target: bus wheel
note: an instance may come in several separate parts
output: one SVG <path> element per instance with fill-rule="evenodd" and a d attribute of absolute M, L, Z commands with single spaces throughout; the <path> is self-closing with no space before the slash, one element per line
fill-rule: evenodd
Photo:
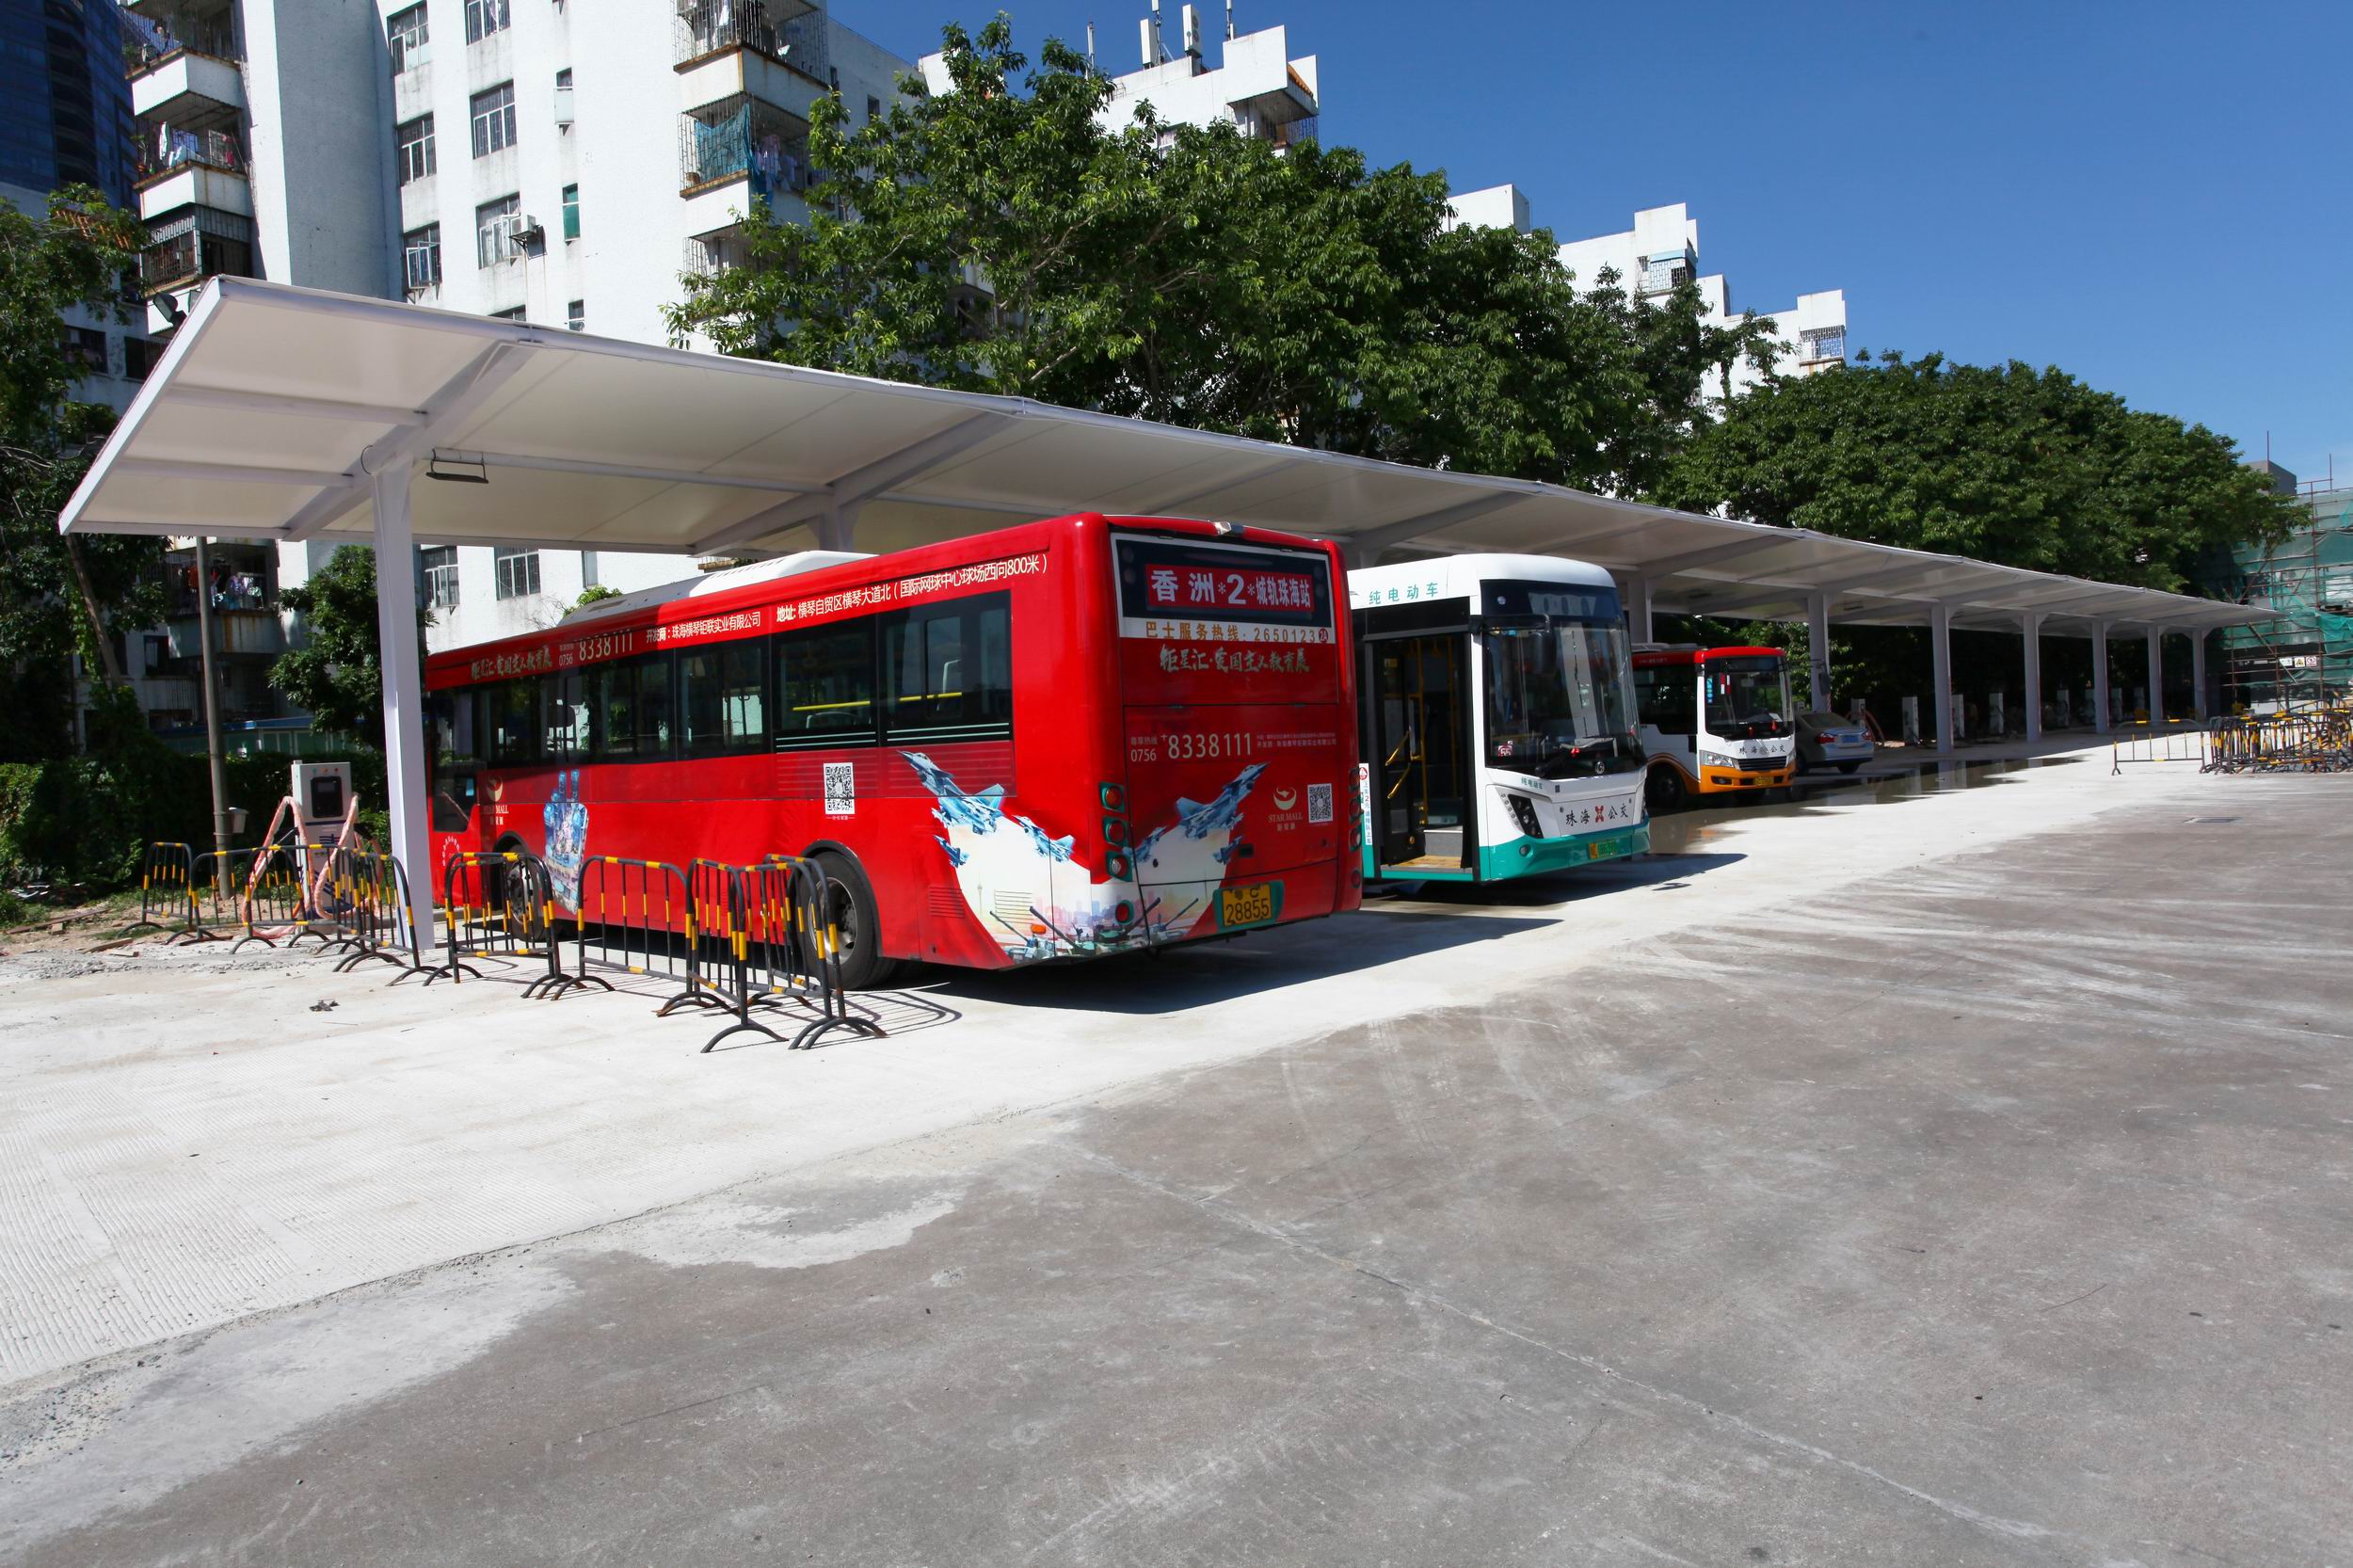
<path fill-rule="evenodd" d="M 824 918 L 835 931 L 841 984 L 850 990 L 872 989 L 887 984 L 898 967 L 896 961 L 884 957 L 879 951 L 877 905 L 871 885 L 856 863 L 843 856 L 824 852 L 814 857 L 827 880 Z"/>
<path fill-rule="evenodd" d="M 1677 809 L 1685 804 L 1688 792 L 1681 776 L 1671 766 L 1653 767 L 1646 777 L 1645 786 L 1646 804 L 1653 814 L 1660 814 Z"/>

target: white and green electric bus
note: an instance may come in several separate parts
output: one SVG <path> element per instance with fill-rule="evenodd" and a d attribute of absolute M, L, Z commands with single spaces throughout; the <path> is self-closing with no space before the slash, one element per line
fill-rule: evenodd
<path fill-rule="evenodd" d="M 1358 778 L 1367 880 L 1494 880 L 1591 864 L 1646 851 L 1649 836 L 1627 634 L 1612 579 L 1600 568 L 1553 557 L 1470 554 L 1351 571 L 1348 581 L 1358 655 L 1362 760 Z"/>

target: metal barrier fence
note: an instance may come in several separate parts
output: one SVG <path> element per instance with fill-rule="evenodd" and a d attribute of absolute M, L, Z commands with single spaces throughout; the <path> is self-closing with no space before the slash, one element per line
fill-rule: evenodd
<path fill-rule="evenodd" d="M 2136 736 L 2114 735 L 2111 744 L 2111 775 L 2120 774 L 2125 764 L 2169 761 L 2191 761 L 2206 767 L 2212 751 L 2212 725 L 2199 728 L 2158 732 Z"/>
<path fill-rule="evenodd" d="M 330 947 L 346 954 L 335 967 L 340 973 L 370 960 L 389 963 L 408 973 L 424 968 L 421 935 L 416 929 L 406 869 L 396 857 L 369 849 L 337 849 L 313 918 L 333 933 Z"/>
<path fill-rule="evenodd" d="M 745 867 L 697 858 L 686 872 L 692 923 L 686 989 L 664 1004 L 657 1016 L 688 1006 L 722 1011 L 735 1019 L 705 1043 L 705 1053 L 732 1033 L 750 1032 L 784 1041 L 785 1036 L 755 1016 L 797 1006 L 810 1015 L 789 1041 L 789 1048 L 809 1048 L 827 1032 L 843 1029 L 864 1037 L 880 1038 L 887 1032 L 872 1016 L 853 1007 L 840 982 L 838 932 L 832 922 L 830 885 L 821 866 L 808 858 L 776 856 Z"/>
<path fill-rule="evenodd" d="M 445 977 L 457 984 L 467 974 L 480 979 L 483 973 L 467 959 L 540 961 L 546 972 L 524 986 L 525 996 L 559 994 L 576 983 L 562 968 L 552 884 L 544 865 L 534 856 L 512 852 L 460 852 L 445 861 L 440 906 L 442 963 L 422 967 L 426 985 Z"/>
<path fill-rule="evenodd" d="M 2295 772 L 2326 773 L 2353 771 L 2353 709 L 2330 708 L 2277 715 L 2234 717 L 2221 721 L 2217 729 L 2208 770 L 2222 772 Z"/>
<path fill-rule="evenodd" d="M 601 856 L 584 864 L 575 911 L 573 982 L 613 990 L 612 983 L 589 971 L 592 961 L 600 967 L 630 974 L 673 979 L 693 986 L 696 937 L 693 903 L 686 872 L 667 863 Z"/>
<path fill-rule="evenodd" d="M 168 929 L 166 921 L 156 917 L 166 914 L 182 919 L 190 897 L 194 852 L 188 843 L 173 841 L 151 841 L 143 846 L 140 880 L 141 906 L 140 920 L 126 929 L 126 933 L 145 929 Z"/>
<path fill-rule="evenodd" d="M 657 1017 L 686 1007 L 722 1013 L 731 1020 L 703 1045 L 704 1053 L 739 1032 L 762 1034 L 801 1050 L 836 1030 L 878 1039 L 887 1032 L 871 1011 L 852 1003 L 842 984 L 833 884 L 813 859 L 779 856 L 743 866 L 698 858 L 687 867 L 605 856 L 585 863 L 573 912 L 560 909 L 547 867 L 531 854 L 501 852 L 458 853 L 444 863 L 438 935 L 416 929 L 407 871 L 397 858 L 368 847 L 279 840 L 249 849 L 195 855 L 185 843 L 155 842 L 143 849 L 142 926 L 168 933 L 164 939 L 292 945 L 307 936 L 339 957 L 339 972 L 374 960 L 433 981 L 484 977 L 477 960 L 545 966 L 521 990 L 525 997 L 553 997 L 588 986 L 617 988 L 597 969 L 677 981 L 680 988 L 660 1004 Z"/>

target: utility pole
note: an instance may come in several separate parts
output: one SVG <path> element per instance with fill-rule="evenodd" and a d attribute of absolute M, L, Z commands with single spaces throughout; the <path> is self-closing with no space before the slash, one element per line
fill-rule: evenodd
<path fill-rule="evenodd" d="M 196 586 L 200 649 L 201 687 L 213 811 L 216 888 L 222 897 L 228 896 L 231 882 L 230 872 L 231 836 L 225 785 L 224 747 L 216 680 L 213 608 L 211 599 L 207 540 L 200 535 L 196 541 Z"/>

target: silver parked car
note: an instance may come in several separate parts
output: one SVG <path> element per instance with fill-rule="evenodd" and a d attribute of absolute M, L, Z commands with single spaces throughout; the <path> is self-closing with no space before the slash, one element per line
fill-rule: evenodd
<path fill-rule="evenodd" d="M 1851 774 L 1875 757 L 1875 747 L 1867 728 L 1862 724 L 1828 712 L 1801 712 L 1798 722 L 1797 751 L 1798 772 L 1810 767 L 1835 766 L 1843 774 Z"/>

